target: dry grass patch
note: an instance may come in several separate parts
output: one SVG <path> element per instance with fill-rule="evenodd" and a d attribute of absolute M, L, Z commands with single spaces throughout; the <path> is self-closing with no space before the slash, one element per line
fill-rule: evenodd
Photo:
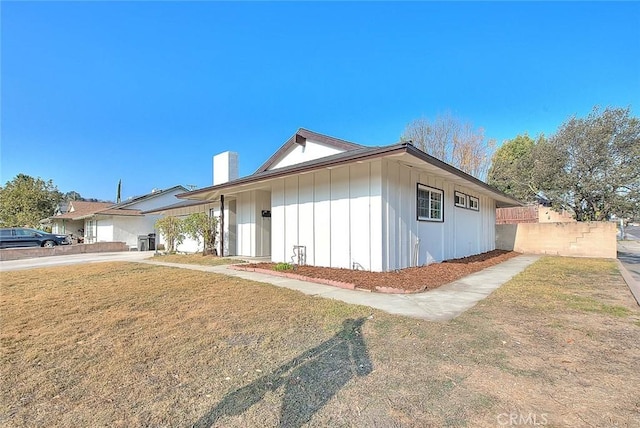
<path fill-rule="evenodd" d="M 640 313 L 611 261 L 544 258 L 458 319 L 447 323 L 434 323 L 399 317 L 267 285 L 201 272 L 139 264 L 111 263 L 2 273 L 0 312 L 2 332 L 0 424 L 8 426 L 278 426 L 466 426 L 497 426 L 500 413 L 544 415 L 550 426 L 640 426 L 638 394 L 640 350 Z"/>
<path fill-rule="evenodd" d="M 200 252 L 195 254 L 176 254 L 156 255 L 151 259 L 155 261 L 171 263 L 192 264 L 208 266 L 214 266 L 234 264 L 240 262 L 240 260 L 230 258 L 207 255 L 203 256 Z"/>

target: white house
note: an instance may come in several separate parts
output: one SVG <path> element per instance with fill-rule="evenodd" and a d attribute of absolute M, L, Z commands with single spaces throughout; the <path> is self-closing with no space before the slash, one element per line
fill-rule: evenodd
<path fill-rule="evenodd" d="M 519 202 L 475 178 L 425 153 L 408 143 L 402 143 L 381 147 L 367 147 L 300 129 L 253 174 L 237 179 L 237 155 L 227 152 L 214 158 L 214 185 L 177 196 L 181 198 L 215 204 L 211 215 L 220 215 L 223 248 L 219 250 L 225 255 L 268 257 L 275 262 L 303 261 L 310 265 L 382 271 L 388 271 L 486 252 L 495 249 L 495 207 L 518 206 Z"/>
<path fill-rule="evenodd" d="M 105 242 L 124 242 L 131 248 L 138 248 L 138 236 L 151 234 L 155 232 L 154 227 L 155 223 L 161 216 L 157 214 L 145 214 L 144 212 L 176 202 L 176 196 L 188 190 L 182 186 L 175 186 L 164 190 L 156 190 L 146 195 L 128 199 L 118 204 L 95 202 L 71 201 L 66 213 L 55 215 L 50 218 L 53 233 L 71 234 L 83 237 L 84 243 Z"/>

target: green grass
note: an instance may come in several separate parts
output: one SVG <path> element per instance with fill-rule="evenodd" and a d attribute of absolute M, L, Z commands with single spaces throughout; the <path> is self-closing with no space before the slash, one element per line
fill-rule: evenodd
<path fill-rule="evenodd" d="M 620 278 L 618 268 L 614 261 L 602 259 L 546 257 L 515 277 L 509 283 L 497 290 L 494 294 L 503 298 L 517 299 L 522 309 L 546 310 L 564 308 L 568 308 L 586 312 L 592 312 L 626 317 L 629 313 L 628 309 L 603 300 L 602 285 Z"/>
<path fill-rule="evenodd" d="M 567 305 L 570 308 L 586 312 L 590 312 L 597 313 L 619 317 L 625 317 L 631 314 L 630 310 L 621 306 L 607 304 L 597 300 L 595 298 L 576 295 L 564 295 L 560 297 Z"/>

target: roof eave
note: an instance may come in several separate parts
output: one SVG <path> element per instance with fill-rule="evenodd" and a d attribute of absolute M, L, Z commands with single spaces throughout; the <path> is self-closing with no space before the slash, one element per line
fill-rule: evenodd
<path fill-rule="evenodd" d="M 232 187 L 281 177 L 329 167 L 333 167 L 353 162 L 376 158 L 398 153 L 404 152 L 404 144 L 397 145 L 374 148 L 370 151 L 343 158 L 335 159 L 335 156 L 324 158 L 287 167 L 255 173 L 251 175 L 221 184 L 176 195 L 176 197 L 183 199 L 197 199 L 192 197 L 207 194 Z"/>
<path fill-rule="evenodd" d="M 333 167 L 350 163 L 399 154 L 406 153 L 438 168 L 472 183 L 486 191 L 490 192 L 499 207 L 516 206 L 523 206 L 523 203 L 496 189 L 481 180 L 466 173 L 426 153 L 407 143 L 400 143 L 395 145 L 380 147 L 359 153 L 354 153 L 350 156 L 344 156 L 344 153 L 312 161 L 273 170 L 264 171 L 225 183 L 176 195 L 179 199 L 206 200 L 207 196 L 223 190 L 237 186 L 255 183 L 291 175 L 329 167 Z"/>
<path fill-rule="evenodd" d="M 410 144 L 407 144 L 407 153 L 423 160 L 428 163 L 453 174 L 481 187 L 490 192 L 495 196 L 496 202 L 502 202 L 501 207 L 514 206 L 522 206 L 525 204 L 493 187 L 481 180 L 465 172 L 430 155 Z"/>

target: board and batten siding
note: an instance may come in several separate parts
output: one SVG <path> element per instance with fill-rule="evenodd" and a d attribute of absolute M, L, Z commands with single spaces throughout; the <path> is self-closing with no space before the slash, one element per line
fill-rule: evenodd
<path fill-rule="evenodd" d="M 381 270 L 382 231 L 380 219 L 381 201 L 381 174 L 380 161 L 367 163 L 358 163 L 275 180 L 272 184 L 271 200 L 272 218 L 272 261 L 277 262 L 291 262 L 294 255 L 293 246 L 306 246 L 306 263 L 312 265 L 339 268 L 354 268 L 377 271 Z"/>
<path fill-rule="evenodd" d="M 383 270 L 398 269 L 481 253 L 495 249 L 495 202 L 492 198 L 446 180 L 440 176 L 388 160 L 382 160 L 382 232 L 383 236 L 382 261 Z M 417 185 L 420 184 L 443 191 L 443 221 L 420 221 L 417 217 Z M 454 194 L 455 190 L 479 198 L 479 211 L 456 207 L 454 203 Z"/>
<path fill-rule="evenodd" d="M 441 176 L 404 165 L 395 161 L 383 159 L 379 161 L 359 163 L 275 180 L 272 185 L 271 201 L 272 209 L 272 261 L 277 262 L 293 262 L 293 246 L 306 246 L 306 261 L 309 265 L 378 271 L 386 271 L 428 264 L 489 251 L 495 249 L 495 203 L 492 198 L 449 181 Z M 419 221 L 417 217 L 417 189 L 419 183 L 443 191 L 443 221 Z M 455 190 L 479 199 L 479 211 L 456 207 L 453 200 Z"/>
<path fill-rule="evenodd" d="M 242 193 L 237 196 L 235 207 L 235 230 L 237 242 L 237 254 L 240 255 L 254 257 L 269 256 L 271 248 L 269 244 L 271 231 L 270 223 L 271 219 L 262 216 L 262 210 L 270 210 L 270 197 L 268 191 L 258 190 L 254 191 Z M 233 225 L 234 219 L 228 217 L 226 226 Z"/>

